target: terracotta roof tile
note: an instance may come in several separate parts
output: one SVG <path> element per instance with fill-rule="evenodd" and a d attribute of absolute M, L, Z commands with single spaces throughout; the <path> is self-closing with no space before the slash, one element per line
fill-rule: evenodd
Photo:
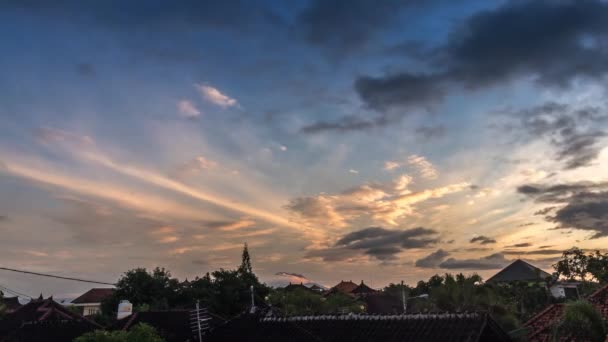
<path fill-rule="evenodd" d="M 73 304 L 94 303 L 101 303 L 105 299 L 111 296 L 114 292 L 114 288 L 93 288 L 72 301 Z"/>

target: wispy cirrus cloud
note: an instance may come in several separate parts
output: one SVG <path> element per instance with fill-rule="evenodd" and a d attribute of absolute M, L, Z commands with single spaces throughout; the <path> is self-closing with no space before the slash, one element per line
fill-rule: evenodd
<path fill-rule="evenodd" d="M 496 243 L 496 240 L 493 238 L 488 237 L 483 235 L 479 235 L 470 239 L 470 243 L 479 243 L 483 245 L 487 244 L 491 244 Z"/>

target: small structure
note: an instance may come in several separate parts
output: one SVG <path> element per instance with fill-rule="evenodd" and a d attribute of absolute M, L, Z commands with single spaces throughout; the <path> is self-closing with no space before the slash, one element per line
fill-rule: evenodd
<path fill-rule="evenodd" d="M 340 293 L 341 293 L 353 296 L 352 291 L 356 289 L 359 286 L 351 280 L 347 281 L 341 281 L 341 282 L 337 284 L 328 291 L 327 294 Z"/>
<path fill-rule="evenodd" d="M 22 306 L 24 305 L 19 302 L 19 297 L 4 297 L 0 299 L 0 304 L 4 305 L 6 307 L 7 313 L 10 313 L 15 311 Z"/>
<path fill-rule="evenodd" d="M 529 329 L 528 337 L 528 341 L 533 342 L 547 342 L 553 340 L 553 329 L 556 323 L 562 318 L 565 309 L 565 305 L 560 303 L 561 304 L 552 304 L 526 322 L 523 326 Z M 596 291 L 587 297 L 587 300 L 595 306 L 605 319 L 608 319 L 608 285 L 606 285 Z M 572 340 L 587 340 L 584 338 L 579 339 L 573 336 Z M 580 332 L 583 334 L 586 332 L 582 331 Z"/>
<path fill-rule="evenodd" d="M 507 283 L 519 281 L 520 282 L 534 282 L 545 281 L 551 274 L 520 259 L 518 259 L 491 277 L 485 282 L 490 283 Z"/>
<path fill-rule="evenodd" d="M 370 341 L 486 341 L 490 342 L 511 341 L 511 339 L 487 313 L 445 313 L 441 314 L 391 315 L 326 315 L 282 317 L 244 314 L 214 329 L 205 337 L 205 341 L 246 341 L 255 342 L 259 341 L 270 342 L 330 341 L 335 342 Z"/>
<path fill-rule="evenodd" d="M 302 284 L 304 283 L 296 284 L 289 283 L 284 289 L 287 292 L 289 292 L 297 290 L 311 291 L 311 289 L 309 288 Z"/>
<path fill-rule="evenodd" d="M 578 282 L 565 282 L 560 281 L 550 286 L 549 288 L 551 295 L 555 298 L 578 299 L 579 297 L 578 286 L 581 284 Z"/>
<path fill-rule="evenodd" d="M 364 284 L 363 280 L 361 280 L 361 283 L 356 288 L 351 291 L 351 293 L 358 297 L 365 297 L 372 294 L 375 294 L 377 291 Z"/>
<path fill-rule="evenodd" d="M 86 316 L 91 316 L 96 314 L 101 311 L 101 304 L 103 300 L 112 296 L 114 292 L 114 288 L 93 288 L 83 294 L 72 301 L 71 305 L 78 307 L 80 309 L 80 313 Z"/>
<path fill-rule="evenodd" d="M 75 338 L 87 332 L 97 329 L 104 328 L 98 324 L 54 301 L 52 297 L 45 299 L 41 297 L 22 306 L 8 315 L 0 321 L 0 341 L 19 341 L 23 342 L 32 341 L 71 341 Z"/>

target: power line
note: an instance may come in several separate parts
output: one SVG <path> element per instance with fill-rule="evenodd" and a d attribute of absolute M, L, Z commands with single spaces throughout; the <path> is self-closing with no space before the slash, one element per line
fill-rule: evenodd
<path fill-rule="evenodd" d="M 27 298 L 33 299 L 34 298 L 26 294 L 22 293 L 19 292 L 6 287 L 0 284 L 0 290 L 3 290 L 10 294 L 12 294 L 18 297 Z"/>
<path fill-rule="evenodd" d="M 117 284 L 111 283 L 92 280 L 81 279 L 77 278 L 60 276 L 29 271 L 0 267 L 0 270 L 10 271 L 20 273 L 28 274 L 45 277 L 55 278 L 59 279 L 75 281 L 89 283 L 107 285 L 115 286 Z"/>

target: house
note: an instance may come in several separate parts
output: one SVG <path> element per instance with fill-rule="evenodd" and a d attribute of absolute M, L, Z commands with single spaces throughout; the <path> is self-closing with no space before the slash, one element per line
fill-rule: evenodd
<path fill-rule="evenodd" d="M 288 341 L 292 342 L 325 341 L 337 342 L 368 341 L 476 341 L 487 342 L 511 341 L 511 339 L 487 313 L 444 313 L 437 314 L 383 315 L 327 315 L 282 317 L 259 315 L 244 314 L 213 329 L 205 336 L 205 341 L 246 341 L 255 342 L 259 341 L 270 342 Z"/>
<path fill-rule="evenodd" d="M 83 294 L 71 302 L 71 305 L 78 307 L 80 309 L 80 313 L 86 316 L 91 316 L 96 314 L 101 311 L 101 304 L 103 300 L 112 296 L 114 292 L 114 288 L 93 288 Z"/>
<path fill-rule="evenodd" d="M 353 296 L 352 291 L 358 287 L 358 285 L 351 280 L 347 281 L 341 281 L 341 282 L 337 284 L 333 287 L 326 293 L 327 295 L 337 293 L 341 293 Z"/>
<path fill-rule="evenodd" d="M 182 310 L 180 311 L 168 311 L 146 312 L 138 312 L 117 321 L 114 326 L 114 330 L 121 330 L 128 331 L 134 326 L 140 323 L 145 323 L 155 328 L 159 334 L 168 342 L 180 342 L 194 339 L 193 331 L 190 326 L 190 311 Z"/>
<path fill-rule="evenodd" d="M 527 336 L 529 342 L 543 342 L 552 341 L 553 329 L 555 325 L 563 316 L 565 308 L 565 304 L 559 303 L 561 304 L 552 304 L 526 322 L 523 326 L 529 330 Z M 593 293 L 587 297 L 587 301 L 593 304 L 601 313 L 604 319 L 608 319 L 608 284 Z"/>
<path fill-rule="evenodd" d="M 360 284 L 354 289 L 350 292 L 353 294 L 358 297 L 363 297 L 376 293 L 377 291 L 364 284 L 363 279 Z"/>
<path fill-rule="evenodd" d="M 489 283 L 502 284 L 517 282 L 529 282 L 544 283 L 553 276 L 549 273 L 520 259 L 518 259 L 491 277 L 485 282 Z M 575 282 L 554 282 L 549 288 L 551 295 L 555 298 L 562 298 L 575 299 L 579 297 L 578 292 L 578 287 L 579 283 Z"/>
<path fill-rule="evenodd" d="M 303 284 L 303 283 L 298 284 L 294 284 L 290 283 L 283 289 L 287 292 L 298 290 L 298 289 L 306 291 L 312 291 L 310 288 L 304 285 Z"/>
<path fill-rule="evenodd" d="M 0 322 L 0 342 L 11 341 L 19 341 L 23 342 L 34 341 L 54 341 L 58 342 L 71 341 L 75 338 L 87 332 L 97 329 L 102 329 L 103 327 L 95 322 L 81 315 L 70 310 L 66 307 L 54 301 L 52 297 L 45 299 L 41 296 L 20 307 L 7 315 Z"/>
<path fill-rule="evenodd" d="M 534 282 L 545 281 L 551 274 L 520 259 L 518 259 L 488 279 L 485 283 L 507 283 L 519 281 L 520 282 Z"/>
<path fill-rule="evenodd" d="M 9 313 L 13 312 L 22 306 L 24 305 L 20 303 L 19 298 L 20 297 L 4 297 L 0 299 L 0 303 L 4 305 L 6 308 L 7 313 Z"/>

